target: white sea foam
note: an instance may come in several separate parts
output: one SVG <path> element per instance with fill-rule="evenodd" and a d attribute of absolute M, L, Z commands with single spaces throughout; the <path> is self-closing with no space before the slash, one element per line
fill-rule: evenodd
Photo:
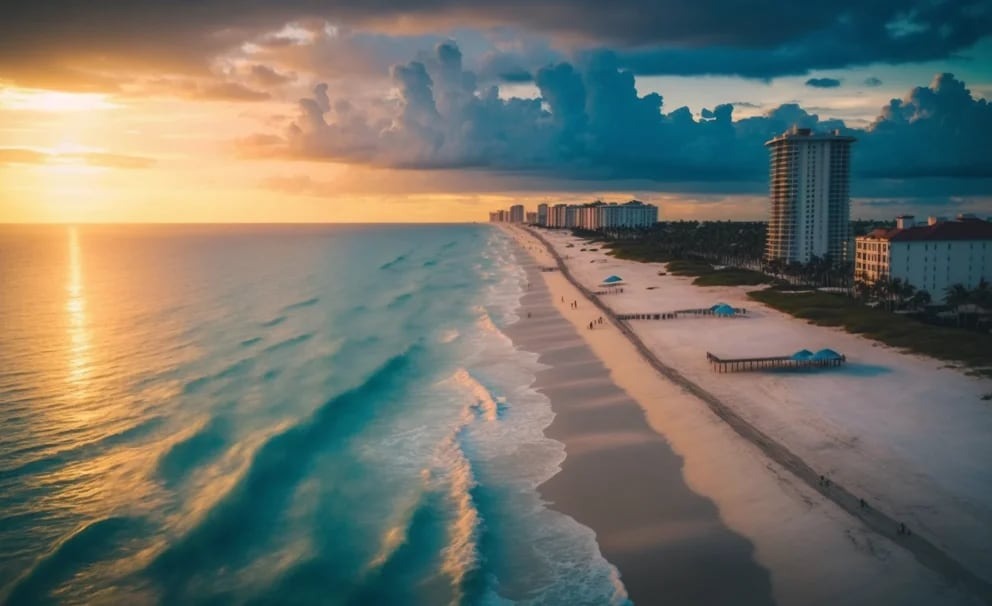
<path fill-rule="evenodd" d="M 525 271 L 516 261 L 512 248 L 501 234 L 496 234 L 490 243 L 489 260 L 494 263 L 493 276 L 486 289 L 478 320 L 473 328 L 462 335 L 465 356 L 452 381 L 477 408 L 484 412 L 465 427 L 465 438 L 470 444 L 473 464 L 485 470 L 487 481 L 497 486 L 515 486 L 511 507 L 515 520 L 502 522 L 501 527 L 513 536 L 501 537 L 506 542 L 518 541 L 529 548 L 512 556 L 534 563 L 524 579 L 513 579 L 515 586 L 528 586 L 527 596 L 512 596 L 517 603 L 584 603 L 622 604 L 627 602 L 627 596 L 616 569 L 601 556 L 593 531 L 565 515 L 548 509 L 537 491 L 538 486 L 557 474 L 565 457 L 564 445 L 545 436 L 544 432 L 555 417 L 550 401 L 533 387 L 537 372 L 546 367 L 539 363 L 537 354 L 519 350 L 500 327 L 516 321 L 527 278 Z M 481 601 L 488 604 L 504 604 L 506 597 L 496 590 L 500 579 L 491 579 L 489 594 Z"/>

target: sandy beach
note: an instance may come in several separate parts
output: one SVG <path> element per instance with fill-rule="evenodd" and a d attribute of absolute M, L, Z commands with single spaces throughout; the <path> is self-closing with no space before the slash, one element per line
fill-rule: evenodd
<path fill-rule="evenodd" d="M 768 603 L 759 580 L 763 571 L 769 575 L 771 598 L 777 604 L 959 604 L 982 603 L 954 577 L 924 565 L 910 552 L 774 461 L 714 413 L 705 402 L 659 374 L 617 328 L 606 323 L 588 327 L 601 315 L 560 272 L 534 272 L 532 282 L 545 286 L 527 293 L 513 339 L 539 354 L 551 368 L 538 378 L 537 387 L 547 394 L 558 417 L 548 431 L 567 446 L 562 472 L 541 489 L 554 506 L 594 529 L 605 556 L 616 565 L 635 603 L 725 603 L 720 599 L 692 599 L 693 582 L 679 586 L 679 576 L 665 576 L 681 561 L 694 561 L 693 570 L 710 555 L 716 557 L 700 580 L 709 585 L 740 580 L 734 603 Z M 931 501 L 964 509 L 963 517 L 933 516 L 945 523 L 928 525 L 906 514 L 915 503 L 898 501 L 899 496 L 930 497 L 931 493 L 915 493 L 927 479 L 918 476 L 908 487 L 893 480 L 862 491 L 873 474 L 897 474 L 914 463 L 881 448 L 874 438 L 908 430 L 897 422 L 886 422 L 877 408 L 853 417 L 850 425 L 864 429 L 842 449 L 844 434 L 823 433 L 833 419 L 858 403 L 845 391 L 850 383 L 915 400 L 922 394 L 899 389 L 906 381 L 901 372 L 879 370 L 894 365 L 891 359 L 867 361 L 846 340 L 864 339 L 807 325 L 746 300 L 743 289 L 700 289 L 684 279 L 657 275 L 663 266 L 615 260 L 597 251 L 578 252 L 584 245 L 557 233 L 550 240 L 585 287 L 595 287 L 607 274 L 620 273 L 631 285 L 621 294 L 601 297 L 615 312 L 654 312 L 710 305 L 718 300 L 750 309 L 748 319 L 707 319 L 632 324 L 640 336 L 660 358 L 729 402 L 739 414 L 787 444 L 818 470 L 864 498 L 881 514 L 902 520 L 960 560 L 980 566 L 991 525 L 983 526 L 981 458 L 967 463 L 957 475 L 974 481 L 953 494 L 955 474 L 948 473 Z M 715 375 L 705 365 L 706 348 L 723 355 L 788 353 L 801 348 L 831 347 L 848 355 L 853 364 L 839 376 L 763 374 Z M 920 367 L 951 376 L 955 387 L 930 386 L 965 401 L 989 387 L 933 362 L 868 345 L 867 349 L 910 360 L 906 374 L 920 374 Z M 556 265 L 542 243 L 522 229 L 507 228 L 536 265 Z M 566 319 L 584 346 L 564 345 L 560 318 Z M 583 385 L 599 364 L 607 370 L 612 384 Z M 835 410 L 802 416 L 824 398 L 842 400 Z M 846 469 L 844 450 L 852 450 L 860 468 Z M 586 347 L 596 361 L 568 360 Z M 686 503 L 692 503 L 695 518 L 676 515 Z M 971 423 L 971 435 L 977 437 L 984 428 Z M 715 554 L 728 555 L 726 572 Z M 926 424 L 927 417 L 898 421 Z M 619 454 L 618 443 L 637 454 Z M 908 386 L 927 385 L 932 375 Z M 866 427 L 873 418 L 881 421 L 881 427 Z M 725 329 L 758 331 L 741 335 Z M 712 507 L 719 523 L 705 513 Z M 940 534 L 947 526 L 960 532 Z M 818 443 L 801 443 L 812 435 Z M 747 563 L 750 549 L 756 565 Z M 971 448 L 966 440 L 956 447 Z"/>
<path fill-rule="evenodd" d="M 754 560 L 752 543 L 724 525 L 713 502 L 689 489 L 681 475 L 682 459 L 674 453 L 665 439 L 650 427 L 640 406 L 611 380 L 610 372 L 580 337 L 578 330 L 554 307 L 550 293 L 532 260 L 525 263 L 531 284 L 522 301 L 523 319 L 506 331 L 516 345 L 526 350 L 541 352 L 540 362 L 549 368 L 539 374 L 534 387 L 550 398 L 557 414 L 546 435 L 567 445 L 568 454 L 559 473 L 541 487 L 541 494 L 556 507 L 597 532 L 597 540 L 605 557 L 621 570 L 628 595 L 637 604 L 653 604 L 656 598 L 670 604 L 773 604 L 768 572 Z M 712 575 L 720 575 L 722 583 L 712 583 Z"/>

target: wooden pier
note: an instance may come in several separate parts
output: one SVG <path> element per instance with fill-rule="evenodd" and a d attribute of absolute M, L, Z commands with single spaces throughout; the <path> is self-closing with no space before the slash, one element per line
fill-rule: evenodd
<path fill-rule="evenodd" d="M 813 359 L 815 358 L 798 359 L 788 356 L 781 356 L 754 358 L 723 359 L 707 351 L 706 356 L 712 368 L 720 373 L 731 372 L 742 372 L 762 370 L 786 370 L 815 369 L 842 366 L 846 361 L 846 356 L 840 355 L 835 358 Z"/>
<path fill-rule="evenodd" d="M 746 308 L 734 308 L 734 315 L 722 315 L 715 313 L 711 308 L 700 308 L 698 309 L 689 309 L 655 313 L 637 313 L 615 314 L 619 320 L 657 320 L 676 319 L 682 316 L 687 316 L 698 317 L 702 316 L 723 317 L 736 317 L 748 314 Z"/>

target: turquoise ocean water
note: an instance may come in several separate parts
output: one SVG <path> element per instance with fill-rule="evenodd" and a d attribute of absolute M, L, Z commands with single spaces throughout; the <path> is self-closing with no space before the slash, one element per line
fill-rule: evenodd
<path fill-rule="evenodd" d="M 543 506 L 535 487 L 555 473 L 565 454 L 562 445 L 542 435 L 553 416 L 548 400 L 529 388 L 539 367 L 534 354 L 517 350 L 500 329 L 513 322 L 526 279 L 507 238 L 489 226 L 242 226 L 2 227 L 0 240 L 0 600 L 8 603 L 325 604 L 608 604 L 625 601 L 615 570 L 600 556 L 592 531 Z"/>

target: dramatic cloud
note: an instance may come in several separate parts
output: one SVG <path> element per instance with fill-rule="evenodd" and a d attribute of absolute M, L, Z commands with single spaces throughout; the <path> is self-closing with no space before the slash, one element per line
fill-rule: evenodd
<path fill-rule="evenodd" d="M 833 78 L 810 78 L 805 83 L 806 86 L 816 88 L 838 88 L 841 84 L 841 80 Z"/>
<path fill-rule="evenodd" d="M 615 0 L 605 3 L 600 0 L 409 0 L 394 3 L 335 0 L 285 0 L 280 2 L 204 0 L 191 4 L 146 0 L 111 0 L 81 4 L 75 0 L 53 0 L 46 2 L 17 2 L 5 8 L 0 23 L 0 78 L 23 85 L 98 88 L 110 86 L 124 74 L 156 72 L 197 76 L 210 75 L 213 58 L 244 51 L 245 45 L 266 37 L 265 47 L 281 46 L 303 56 L 316 46 L 315 40 L 332 41 L 340 28 L 355 28 L 397 40 L 439 32 L 512 28 L 549 37 L 556 48 L 577 51 L 616 50 L 619 64 L 637 74 L 732 74 L 760 78 L 880 62 L 895 64 L 947 58 L 972 47 L 992 32 L 992 2 L 988 0 L 839 0 L 828 3 L 807 3 L 784 0 L 759 0 L 745 4 L 735 0 L 657 0 Z M 288 23 L 306 32 L 329 31 L 329 36 L 277 34 Z M 519 79 L 534 66 L 525 64 L 504 73 Z M 309 56 L 315 65 L 327 64 L 327 56 L 315 51 Z M 390 43 L 381 38 L 367 47 L 373 52 Z"/>
<path fill-rule="evenodd" d="M 864 85 L 868 87 L 878 87 L 883 84 L 882 80 L 876 77 L 869 77 L 864 80 Z"/>
<path fill-rule="evenodd" d="M 989 139 L 992 135 L 992 104 L 983 99 L 974 99 L 964 83 L 947 73 L 936 76 L 930 86 L 914 88 L 903 100 L 894 99 L 885 107 L 864 138 L 864 153 L 878 164 L 865 164 L 862 169 L 866 175 L 881 177 L 948 177 L 971 178 L 992 177 L 992 156 L 987 152 Z"/>
<path fill-rule="evenodd" d="M 824 131 L 838 129 L 857 138 L 855 168 L 858 175 L 883 178 L 948 177 L 992 177 L 992 158 L 981 149 L 992 134 L 992 108 L 986 100 L 974 98 L 962 83 L 949 74 L 939 75 L 930 86 L 915 89 L 903 100 L 893 100 L 867 130 L 851 129 L 838 120 L 825 120 L 795 104 L 784 104 L 760 116 L 734 121 L 732 103 L 703 110 L 698 120 L 686 107 L 666 111 L 660 94 L 638 95 L 632 72 L 619 68 L 609 55 L 600 55 L 579 68 L 564 62 L 538 70 L 533 79 L 541 94 L 538 99 L 500 98 L 495 86 L 478 89 L 476 74 L 464 69 L 459 48 L 450 42 L 439 45 L 432 57 L 395 66 L 391 75 L 398 98 L 374 111 L 332 97 L 326 85 L 317 86 L 313 96 L 300 101 L 300 114 L 279 143 L 266 138 L 266 153 L 281 153 L 303 158 L 363 163 L 382 167 L 437 169 L 471 168 L 508 173 L 525 173 L 580 180 L 647 179 L 658 181 L 764 181 L 767 170 L 767 154 L 762 143 L 793 125 Z"/>

